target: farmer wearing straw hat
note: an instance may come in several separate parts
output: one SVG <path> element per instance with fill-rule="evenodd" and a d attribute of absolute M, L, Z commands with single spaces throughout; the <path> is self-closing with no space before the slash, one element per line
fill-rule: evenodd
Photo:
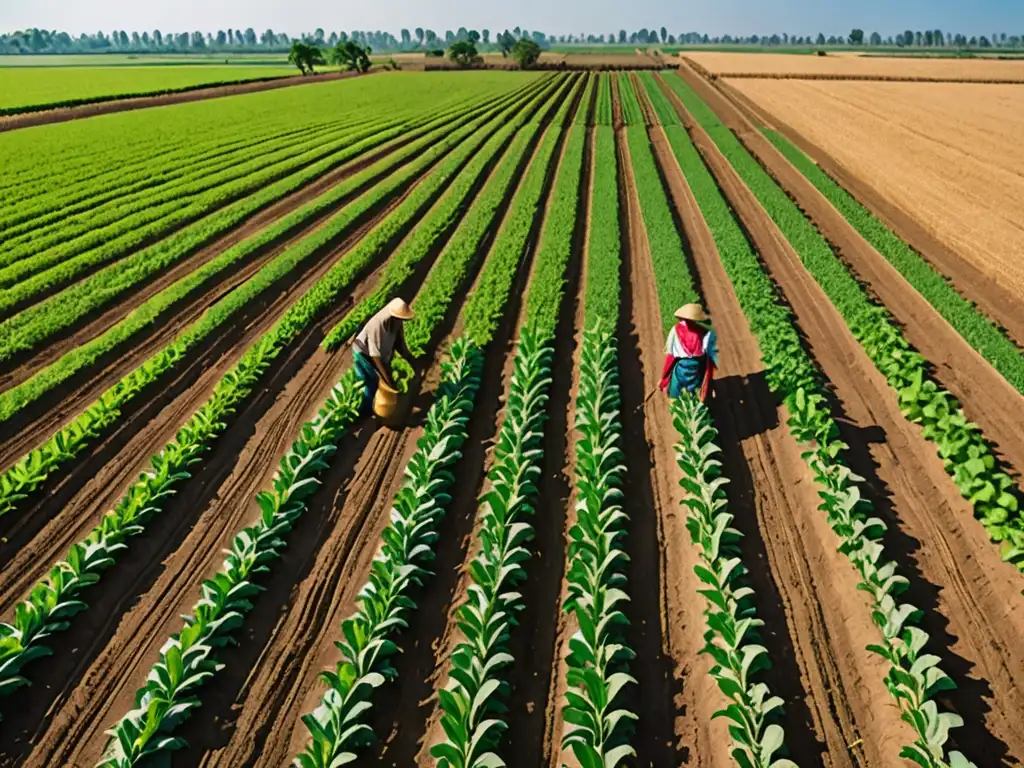
<path fill-rule="evenodd" d="M 414 312 L 402 298 L 395 298 L 369 320 L 357 336 L 353 344 L 353 356 L 356 375 L 364 384 L 364 394 L 359 413 L 364 416 L 371 412 L 375 395 L 381 380 L 391 388 L 395 388 L 390 371 L 395 347 L 408 360 L 413 359 L 405 344 L 403 331 L 404 323 L 414 317 Z"/>
<path fill-rule="evenodd" d="M 676 311 L 675 316 L 679 321 L 669 333 L 666 343 L 666 356 L 660 386 L 670 398 L 679 397 L 684 391 L 694 394 L 699 393 L 700 400 L 707 402 L 711 389 L 711 384 L 718 361 L 715 332 L 710 328 L 708 316 L 699 304 L 687 304 Z"/>

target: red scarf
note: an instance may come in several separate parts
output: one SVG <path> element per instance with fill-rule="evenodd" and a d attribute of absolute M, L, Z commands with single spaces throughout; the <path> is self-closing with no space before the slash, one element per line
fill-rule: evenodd
<path fill-rule="evenodd" d="M 703 344 L 708 329 L 692 321 L 683 320 L 675 325 L 674 331 L 680 344 L 689 357 L 701 357 L 706 355 Z M 666 354 L 660 383 L 660 387 L 663 391 L 667 391 L 676 359 L 672 354 Z M 709 358 L 706 362 L 706 369 L 701 394 L 701 400 L 706 399 L 714 372 L 714 366 Z"/>

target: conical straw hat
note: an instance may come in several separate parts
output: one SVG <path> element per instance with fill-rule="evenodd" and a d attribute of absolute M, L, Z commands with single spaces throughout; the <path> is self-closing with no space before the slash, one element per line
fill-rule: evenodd
<path fill-rule="evenodd" d="M 709 318 L 703 308 L 699 304 L 692 303 L 683 306 L 676 310 L 675 317 L 681 320 L 687 320 L 700 323 L 707 322 Z"/>
<path fill-rule="evenodd" d="M 394 298 L 388 305 L 389 313 L 391 317 L 403 320 L 410 320 L 416 315 L 406 301 L 400 298 Z"/>

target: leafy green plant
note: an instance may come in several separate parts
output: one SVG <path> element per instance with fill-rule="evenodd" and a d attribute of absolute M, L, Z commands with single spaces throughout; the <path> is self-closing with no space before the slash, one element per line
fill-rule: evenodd
<path fill-rule="evenodd" d="M 706 406 L 696 398 L 685 396 L 672 400 L 671 411 L 680 440 L 676 446 L 677 460 L 683 475 L 680 483 L 686 491 L 687 525 L 693 544 L 699 548 L 702 564 L 695 567 L 695 572 L 705 588 L 701 592 L 708 604 L 705 612 L 708 628 L 702 653 L 710 655 L 714 663 L 710 671 L 721 692 L 731 703 L 714 716 L 727 718 L 734 745 L 733 756 L 737 764 L 746 768 L 796 768 L 796 763 L 787 759 L 775 759 L 775 755 L 784 745 L 785 731 L 771 719 L 783 706 L 782 698 L 772 696 L 766 684 L 755 681 L 758 672 L 771 666 L 767 649 L 758 643 L 758 630 L 764 623 L 756 617 L 752 588 L 745 584 L 746 570 L 741 560 L 738 541 L 742 534 L 730 527 L 734 516 L 729 513 L 724 488 L 729 480 L 721 475 L 720 464 L 715 455 L 721 452 L 715 441 L 717 434 Z"/>
<path fill-rule="evenodd" d="M 806 447 L 804 455 L 818 482 L 821 507 L 841 541 L 840 550 L 850 559 L 862 577 L 859 586 L 871 596 L 872 619 L 881 633 L 883 643 L 868 648 L 890 662 L 885 684 L 901 706 L 902 717 L 915 730 L 916 741 L 904 747 L 900 754 L 926 768 L 967 768 L 972 765 L 960 752 L 944 753 L 949 731 L 962 722 L 956 714 L 939 712 L 934 696 L 954 684 L 937 666 L 937 657 L 919 653 L 929 637 L 917 627 L 922 613 L 913 607 L 896 601 L 908 584 L 896 571 L 896 564 L 886 559 L 880 538 L 886 528 L 880 519 L 870 517 L 870 503 L 860 494 L 859 483 L 864 481 L 843 464 L 843 454 L 848 447 L 839 438 L 839 431 L 827 405 L 824 382 L 799 337 L 791 311 L 780 301 L 777 291 L 685 130 L 671 127 L 666 130 L 671 145 L 713 235 L 721 259 L 760 348 L 770 389 L 782 397 L 789 415 L 787 425 L 796 439 Z"/>
<path fill-rule="evenodd" d="M 595 112 L 595 121 L 597 125 L 606 126 L 612 126 L 613 122 L 613 111 L 611 81 L 612 74 L 605 72 L 597 73 L 598 81 L 597 101 Z"/>
<path fill-rule="evenodd" d="M 355 751 L 373 736 L 371 729 L 361 720 L 371 706 L 373 691 L 397 674 L 389 659 L 400 650 L 393 636 L 406 627 L 406 615 L 417 608 L 408 593 L 433 575 L 426 568 L 433 558 L 433 546 L 438 537 L 438 524 L 450 499 L 446 491 L 456 482 L 451 469 L 460 456 L 460 448 L 468 434 L 467 425 L 479 385 L 483 358 L 481 350 L 461 339 L 452 345 L 449 361 L 444 364 L 437 398 L 429 411 L 417 449 L 406 468 L 403 486 L 394 499 L 389 524 L 382 534 L 382 549 L 372 563 L 369 579 L 357 598 L 358 606 L 354 614 L 341 623 L 342 640 L 335 643 L 343 656 L 333 672 L 323 672 L 321 679 L 328 687 L 318 708 L 302 718 L 310 733 L 310 742 L 295 761 L 302 768 L 326 768 L 345 764 L 358 758 Z"/>
<path fill-rule="evenodd" d="M 990 445 L 977 426 L 968 421 L 956 399 L 937 384 L 927 372 L 927 360 L 913 350 L 886 309 L 874 303 L 819 232 L 732 133 L 679 77 L 668 77 L 669 83 L 758 199 L 847 324 L 848 328 L 892 388 L 905 417 L 922 428 L 923 436 L 935 445 L 947 470 L 993 540 L 1001 545 L 1002 558 L 1024 572 L 1024 502 L 1012 478 L 998 463 Z"/>
<path fill-rule="evenodd" d="M 99 765 L 103 768 L 128 768 L 159 753 L 182 748 L 186 742 L 171 735 L 199 704 L 195 691 L 224 666 L 216 660 L 216 649 L 224 645 L 243 621 L 261 587 L 253 581 L 256 576 L 269 571 L 269 563 L 281 556 L 287 534 L 305 510 L 307 501 L 316 490 L 341 437 L 356 418 L 362 394 L 359 381 L 350 370 L 334 389 L 315 419 L 302 427 L 301 434 L 283 458 L 269 490 L 257 494 L 261 518 L 235 535 L 222 570 L 202 584 L 202 596 L 185 620 L 183 629 L 168 640 L 142 688 L 136 692 L 135 706 L 107 732 L 111 736 Z"/>
<path fill-rule="evenodd" d="M 542 452 L 541 445 L 553 348 L 539 344 L 531 331 L 523 332 L 515 354 L 514 368 L 508 392 L 507 411 L 499 436 L 490 477 L 490 490 L 481 498 L 479 541 L 481 549 L 469 568 L 471 582 L 467 598 L 456 611 L 456 620 L 464 639 L 452 653 L 448 684 L 438 692 L 446 740 L 432 746 L 430 752 L 438 761 L 438 768 L 475 768 L 504 765 L 492 750 L 507 726 L 501 717 L 506 708 L 502 702 L 507 686 L 497 675 L 514 660 L 505 649 L 513 618 L 521 599 L 514 587 L 525 578 L 524 564 L 531 556 L 525 545 L 533 538 L 533 529 L 526 520 L 534 511 Z"/>

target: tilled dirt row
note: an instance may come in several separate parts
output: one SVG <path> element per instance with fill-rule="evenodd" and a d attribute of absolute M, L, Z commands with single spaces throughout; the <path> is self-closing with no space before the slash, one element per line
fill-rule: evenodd
<path fill-rule="evenodd" d="M 981 426 L 985 435 L 997 445 L 998 452 L 1015 469 L 1024 469 L 1024 398 L 900 275 L 898 271 L 857 232 L 829 202 L 757 129 L 731 101 L 691 70 L 683 66 L 680 73 L 799 205 L 852 271 L 889 310 L 900 324 L 906 339 L 933 364 L 935 378 L 960 400 L 969 419 Z"/>
<path fill-rule="evenodd" d="M 766 265 L 792 305 L 809 347 L 831 386 L 844 440 L 851 445 L 849 460 L 854 471 L 868 479 L 864 490 L 891 528 L 883 543 L 912 582 L 908 600 L 925 611 L 923 627 L 933 638 L 928 650 L 942 657 L 942 667 L 958 683 L 958 690 L 942 696 L 940 703 L 962 714 L 966 726 L 953 732 L 954 741 L 970 756 L 986 755 L 992 765 L 1010 764 L 1024 753 L 1024 735 L 1014 714 L 1020 711 L 1024 666 L 1019 650 L 1019 618 L 1024 615 L 1018 575 L 999 556 L 918 429 L 903 418 L 886 383 L 849 332 L 844 322 L 753 196 L 710 140 L 677 103 L 693 138 Z M 875 631 L 867 619 L 867 606 L 861 594 L 850 592 L 851 585 L 825 594 L 816 586 L 818 608 L 827 614 L 839 605 L 849 606 L 850 613 L 837 629 L 854 631 L 849 651 L 856 654 L 845 688 L 854 713 L 854 730 L 842 734 L 850 744 L 861 738 L 868 765 L 882 764 L 900 738 L 907 742 L 911 733 L 900 724 L 881 723 L 877 738 L 871 736 L 874 719 L 892 720 L 896 714 L 881 683 L 882 671 L 863 649 Z M 844 578 L 853 568 L 834 552 L 838 542 L 808 499 L 800 526 L 802 541 L 814 529 L 823 551 L 808 562 L 835 561 L 820 577 Z M 702 281 L 706 290 L 727 279 L 721 270 L 716 278 Z M 776 527 L 764 527 L 761 534 L 767 542 L 780 533 Z M 723 335 L 722 348 L 728 350 L 731 337 Z M 695 248 L 697 263 L 705 256 Z"/>

